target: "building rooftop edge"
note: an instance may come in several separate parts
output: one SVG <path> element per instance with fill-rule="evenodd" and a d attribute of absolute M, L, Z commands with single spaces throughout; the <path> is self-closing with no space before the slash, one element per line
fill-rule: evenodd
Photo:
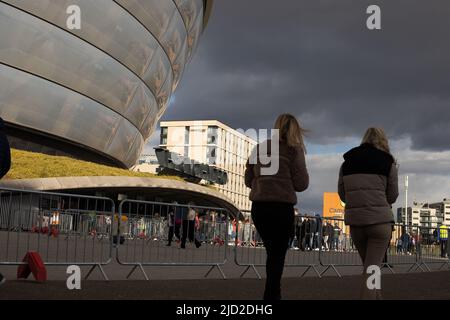
<path fill-rule="evenodd" d="M 205 125 L 217 125 L 217 126 L 227 130 L 231 131 L 237 135 L 241 136 L 243 138 L 247 139 L 251 142 L 256 144 L 258 142 L 256 141 L 250 137 L 245 135 L 233 128 L 222 122 L 218 120 L 166 120 L 160 122 L 160 126 L 162 127 L 167 126 L 167 127 L 172 126 L 177 126 L 177 124 L 183 124 L 184 126 L 188 125 L 192 125 L 191 126 L 196 124 L 204 126 Z"/>

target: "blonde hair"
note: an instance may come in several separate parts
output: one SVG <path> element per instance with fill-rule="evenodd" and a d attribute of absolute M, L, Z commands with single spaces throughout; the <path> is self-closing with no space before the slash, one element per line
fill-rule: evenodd
<path fill-rule="evenodd" d="M 293 115 L 289 114 L 281 114 L 277 119 L 275 123 L 274 128 L 279 130 L 279 134 L 280 140 L 285 142 L 290 147 L 300 147 L 306 154 L 306 148 L 304 144 L 303 137 L 308 131 L 302 128 L 297 119 Z"/>
<path fill-rule="evenodd" d="M 374 146 L 374 147 L 378 149 L 386 152 L 390 154 L 390 150 L 389 146 L 388 139 L 383 129 L 371 127 L 371 128 L 367 129 L 367 130 L 362 140 L 362 144 L 370 144 Z"/>

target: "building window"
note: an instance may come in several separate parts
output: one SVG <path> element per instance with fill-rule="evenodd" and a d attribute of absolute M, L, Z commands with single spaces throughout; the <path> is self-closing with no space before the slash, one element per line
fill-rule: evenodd
<path fill-rule="evenodd" d="M 218 134 L 218 127 L 216 126 L 208 126 L 207 135 L 207 144 L 217 144 Z"/>
<path fill-rule="evenodd" d="M 187 126 L 185 128 L 185 133 L 184 144 L 187 145 L 189 144 L 190 138 L 190 128 L 191 127 Z"/>
<path fill-rule="evenodd" d="M 167 140 L 168 128 L 166 127 L 161 127 L 160 139 L 160 143 L 161 145 L 165 145 L 167 144 Z"/>
<path fill-rule="evenodd" d="M 216 163 L 216 147 L 212 146 L 208 146 L 207 149 L 207 160 L 210 165 L 215 165 Z"/>

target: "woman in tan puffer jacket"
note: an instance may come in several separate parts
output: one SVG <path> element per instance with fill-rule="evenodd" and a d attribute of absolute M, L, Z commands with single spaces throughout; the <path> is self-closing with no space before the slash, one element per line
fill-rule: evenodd
<path fill-rule="evenodd" d="M 249 198 L 252 202 L 252 218 L 257 230 L 263 241 L 267 252 L 266 271 L 267 276 L 264 296 L 264 300 L 281 300 L 281 288 L 280 283 L 284 266 L 285 257 L 288 247 L 290 235 L 294 228 L 294 206 L 297 202 L 296 192 L 301 192 L 307 189 L 309 182 L 309 177 L 305 162 L 305 149 L 303 141 L 303 130 L 294 116 L 287 114 L 279 115 L 274 127 L 279 130 L 279 145 L 277 149 L 274 141 L 269 140 L 258 145 L 255 149 L 247 162 L 245 174 L 245 183 L 251 190 Z M 267 154 L 271 159 L 267 165 L 263 157 Z M 265 145 L 268 152 L 260 152 L 264 147 Z"/>

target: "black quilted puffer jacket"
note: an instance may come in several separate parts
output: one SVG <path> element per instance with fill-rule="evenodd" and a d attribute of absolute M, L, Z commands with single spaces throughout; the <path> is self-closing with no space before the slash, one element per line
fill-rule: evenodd
<path fill-rule="evenodd" d="M 345 204 L 345 221 L 346 225 L 362 226 L 394 222 L 394 218 L 392 210 L 392 205 L 397 199 L 399 194 L 398 189 L 398 170 L 394 159 L 391 154 L 378 149 L 369 144 L 364 144 L 351 150 L 344 155 L 344 162 L 341 167 L 339 175 L 338 188 L 339 195 L 341 199 Z"/>

